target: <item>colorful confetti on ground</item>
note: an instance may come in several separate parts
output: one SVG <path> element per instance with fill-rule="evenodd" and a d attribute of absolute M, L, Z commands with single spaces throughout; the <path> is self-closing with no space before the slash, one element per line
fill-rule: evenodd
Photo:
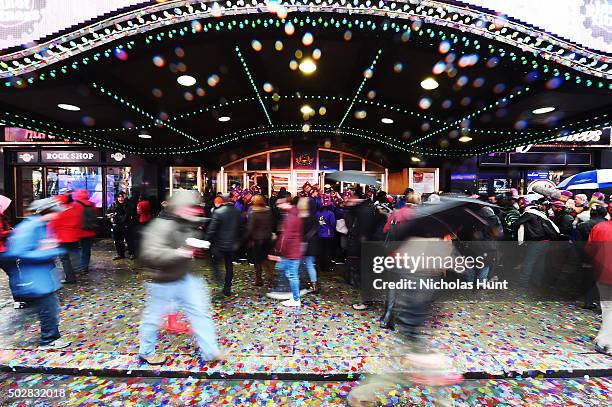
<path fill-rule="evenodd" d="M 222 406 L 347 406 L 347 396 L 358 382 L 261 381 L 243 380 L 239 381 L 163 378 L 113 378 L 33 374 L 0 374 L 0 400 L 2 405 L 19 407 L 34 406 L 163 406 L 183 406 L 187 405 Z M 565 406 L 598 407 L 609 406 L 612 401 L 612 378 L 583 378 L 577 379 L 471 380 L 450 387 L 435 389 L 418 386 L 398 387 L 377 395 L 379 406 L 439 406 L 443 400 L 456 407 L 503 406 Z M 11 388 L 26 393 L 27 389 L 48 389 L 53 389 L 59 394 L 63 390 L 64 397 L 52 398 L 9 398 Z"/>
<path fill-rule="evenodd" d="M 356 312 L 349 306 L 360 296 L 336 275 L 326 274 L 320 276 L 324 291 L 319 295 L 306 295 L 301 309 L 285 309 L 276 302 L 265 297 L 265 288 L 252 288 L 253 268 L 246 263 L 237 267 L 233 298 L 214 300 L 213 313 L 221 344 L 228 352 L 227 361 L 211 364 L 200 362 L 190 335 L 161 334 L 158 350 L 172 357 L 163 367 L 148 367 L 137 360 L 139 318 L 145 296 L 144 276 L 131 260 L 111 262 L 112 252 L 98 249 L 94 253 L 94 264 L 90 273 L 80 277 L 79 284 L 65 287 L 60 291 L 62 305 L 61 328 L 65 339 L 72 341 L 71 347 L 63 351 L 41 352 L 37 350 L 39 327 L 31 310 L 12 310 L 5 275 L 0 276 L 0 365 L 17 370 L 21 368 L 56 369 L 56 373 L 89 370 L 117 370 L 130 373 L 140 371 L 163 372 L 172 377 L 186 377 L 192 374 L 202 377 L 243 378 L 265 378 L 275 375 L 345 375 L 349 380 L 362 373 L 402 370 L 398 356 L 404 353 L 403 340 L 398 334 L 379 327 L 380 310 Z M 600 322 L 599 316 L 590 311 L 582 310 L 575 303 L 514 301 L 511 292 L 499 301 L 480 298 L 466 298 L 438 303 L 435 315 L 430 324 L 429 341 L 431 347 L 447 354 L 459 372 L 476 374 L 470 377 L 509 377 L 519 374 L 543 374 L 553 376 L 560 371 L 580 375 L 585 371 L 599 372 L 612 370 L 612 358 L 592 352 L 592 342 Z M 206 261 L 198 261 L 197 273 L 208 276 L 210 271 Z M 212 287 L 215 296 L 219 295 L 219 287 Z"/>

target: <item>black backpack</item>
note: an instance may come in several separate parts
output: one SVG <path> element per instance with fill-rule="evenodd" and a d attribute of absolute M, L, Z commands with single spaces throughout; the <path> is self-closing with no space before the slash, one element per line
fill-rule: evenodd
<path fill-rule="evenodd" d="M 84 230 L 96 230 L 98 226 L 98 220 L 95 211 L 91 205 L 87 205 L 80 201 L 76 201 L 83 206 L 83 210 L 81 220 L 81 225 Z"/>

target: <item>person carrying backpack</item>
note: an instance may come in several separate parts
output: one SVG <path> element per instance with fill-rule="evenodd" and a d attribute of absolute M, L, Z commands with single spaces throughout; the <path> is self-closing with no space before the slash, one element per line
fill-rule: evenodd
<path fill-rule="evenodd" d="M 18 301 L 25 302 L 29 307 L 37 310 L 40 322 L 41 335 L 40 340 L 40 349 L 61 349 L 69 346 L 70 342 L 61 340 L 61 335 L 59 331 L 59 301 L 56 291 L 62 287 L 55 268 L 55 259 L 63 255 L 66 251 L 57 245 L 48 226 L 49 222 L 54 220 L 63 209 L 57 201 L 52 198 L 33 201 L 29 208 L 34 214 L 20 222 L 11 233 L 6 242 L 6 251 L 1 255 L 2 265 L 9 277 L 9 284 L 14 298 Z"/>
<path fill-rule="evenodd" d="M 79 190 L 74 193 L 75 202 L 72 204 L 74 208 L 81 220 L 81 224 L 79 232 L 80 236 L 80 259 L 79 272 L 88 273 L 89 269 L 93 239 L 96 235 L 96 230 L 98 226 L 97 212 L 94 204 L 89 199 L 89 193 L 85 190 Z"/>

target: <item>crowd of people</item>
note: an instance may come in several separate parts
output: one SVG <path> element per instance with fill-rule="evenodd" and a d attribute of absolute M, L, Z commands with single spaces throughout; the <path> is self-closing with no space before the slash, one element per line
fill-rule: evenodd
<path fill-rule="evenodd" d="M 241 260 L 252 265 L 252 284 L 257 287 L 268 286 L 267 296 L 286 307 L 301 307 L 303 295 L 320 293 L 330 272 L 342 272 L 346 283 L 360 287 L 362 242 L 402 240 L 402 225 L 409 223 L 420 207 L 438 204 L 455 195 L 441 193 L 422 195 L 409 188 L 399 197 L 369 187 L 364 190 L 357 186 L 341 193 L 328 185 L 320 187 L 306 183 L 295 197 L 284 188 L 268 199 L 256 186 L 247 190 L 234 187 L 229 194 L 206 195 L 203 202 L 198 193 L 180 190 L 162 204 L 162 211 L 155 217 L 149 201 L 140 196 L 134 204 L 121 192 L 107 212 L 117 253 L 113 260 L 136 257 L 151 273 L 152 283 L 147 286 L 150 295 L 143 313 L 140 334 L 140 357 L 149 364 L 164 363 L 165 358 L 154 353 L 157 333 L 168 307 L 181 308 L 189 319 L 205 360 L 221 358 L 210 314 L 210 305 L 205 281 L 189 272 L 190 258 L 209 254 L 213 281 L 222 286 L 222 296 L 233 296 L 234 266 Z M 609 354 L 612 347 L 612 311 L 610 304 L 612 281 L 606 246 L 594 243 L 612 241 L 612 223 L 608 222 L 612 209 L 601 192 L 589 196 L 564 191 L 532 200 L 511 191 L 505 194 L 482 196 L 463 196 L 477 204 L 476 216 L 483 224 L 475 229 L 453 231 L 451 239 L 487 242 L 479 248 L 491 254 L 485 268 L 467 270 L 462 278 L 472 282 L 497 278 L 496 267 L 502 263 L 518 274 L 519 288 L 526 290 L 552 283 L 544 272 L 548 245 L 533 243 L 556 241 L 575 251 L 578 260 L 561 259 L 565 266 L 577 266 L 585 293 L 585 307 L 603 312 L 603 324 L 596 341 L 597 350 Z M 59 313 L 57 292 L 60 282 L 38 280 L 28 290 L 19 285 L 35 275 L 51 275 L 55 258 L 61 259 L 65 284 L 76 283 L 78 273 L 88 273 L 92 241 L 99 226 L 97 215 L 86 191 L 63 191 L 59 196 L 33 202 L 30 208 L 32 215 L 11 230 L 3 216 L 0 232 L 3 268 L 8 272 L 16 304 L 36 303 L 41 321 L 41 346 L 60 348 L 70 345 L 60 339 L 58 327 Z M 504 241 L 524 245 L 524 256 L 518 261 L 507 256 L 493 243 Z M 389 300 L 381 320 L 382 327 L 392 328 L 397 317 L 393 301 Z M 367 310 L 372 302 L 362 301 L 351 305 L 354 310 Z M 10 201 L 0 200 L 0 213 L 4 213 Z M 23 277 L 21 271 L 30 269 L 31 277 Z M 601 310 L 597 309 L 598 292 L 601 296 Z"/>

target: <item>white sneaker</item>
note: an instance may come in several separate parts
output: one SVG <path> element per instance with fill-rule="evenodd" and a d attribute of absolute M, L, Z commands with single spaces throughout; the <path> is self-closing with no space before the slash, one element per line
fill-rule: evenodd
<path fill-rule="evenodd" d="M 21 309 L 25 308 L 25 305 L 27 305 L 23 302 L 14 302 L 13 307 L 15 309 Z"/>
<path fill-rule="evenodd" d="M 265 295 L 269 298 L 279 300 L 285 300 L 293 298 L 293 296 L 291 292 L 270 292 Z M 310 292 L 306 289 L 301 289 L 299 293 L 300 297 L 305 295 L 309 293 Z"/>
<path fill-rule="evenodd" d="M 281 305 L 288 307 L 300 307 L 301 305 L 301 301 L 299 300 L 296 301 L 292 298 L 285 301 L 281 302 Z"/>
<path fill-rule="evenodd" d="M 287 300 L 292 298 L 292 293 L 290 292 L 270 292 L 265 295 L 269 298 L 279 300 Z"/>
<path fill-rule="evenodd" d="M 62 349 L 67 347 L 71 345 L 71 342 L 59 339 L 46 345 L 43 345 L 39 346 L 40 351 L 41 350 L 45 350 Z"/>

